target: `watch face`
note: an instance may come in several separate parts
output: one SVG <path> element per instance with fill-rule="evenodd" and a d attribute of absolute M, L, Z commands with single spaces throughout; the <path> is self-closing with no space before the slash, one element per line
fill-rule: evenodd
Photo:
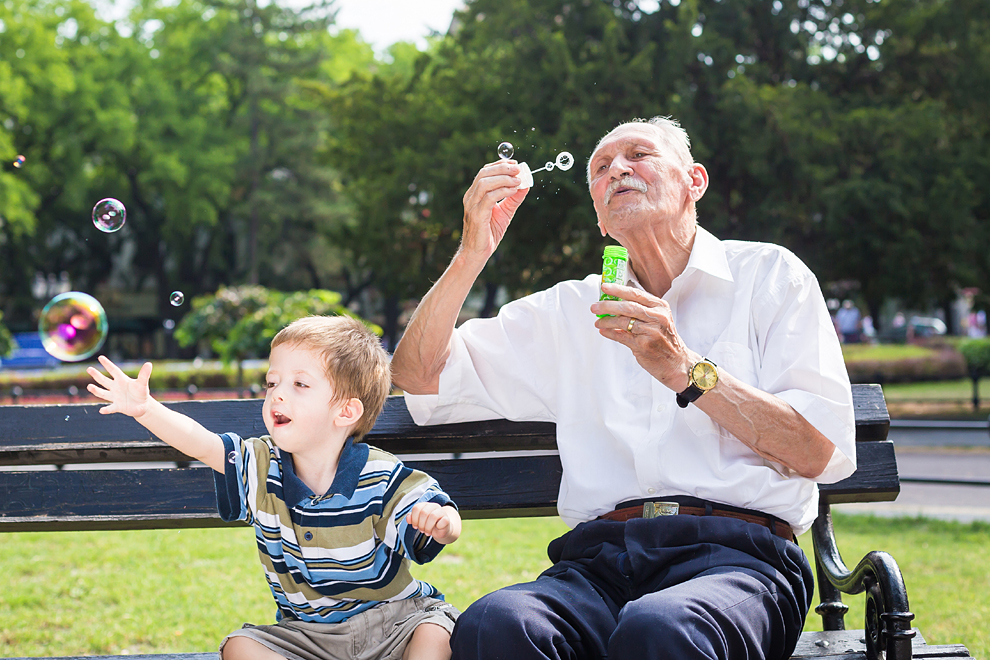
<path fill-rule="evenodd" d="M 709 390 L 715 386 L 718 378 L 716 367 L 711 362 L 703 361 L 696 364 L 692 371 L 692 380 L 696 386 L 705 391 Z"/>

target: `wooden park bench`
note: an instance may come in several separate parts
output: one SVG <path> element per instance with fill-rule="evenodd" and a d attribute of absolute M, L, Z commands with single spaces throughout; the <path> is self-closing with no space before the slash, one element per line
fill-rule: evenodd
<path fill-rule="evenodd" d="M 173 462 L 188 465 L 189 459 L 153 437 L 133 419 L 122 415 L 99 415 L 99 404 L 0 406 L 0 465 L 14 468 L 0 473 L 0 532 L 211 527 L 226 525 L 218 517 L 211 469 L 204 467 L 186 467 L 27 471 L 18 466 L 118 462 Z M 858 471 L 842 482 L 821 486 L 820 512 L 812 530 L 821 603 L 814 610 L 822 617 L 824 632 L 804 632 L 793 658 L 829 657 L 838 660 L 971 657 L 963 645 L 928 646 L 912 625 L 905 582 L 893 556 L 873 550 L 850 569 L 838 553 L 829 506 L 836 503 L 892 501 L 900 491 L 894 448 L 888 439 L 889 417 L 879 385 L 853 385 L 857 435 Z M 406 463 L 434 475 L 459 506 L 464 518 L 500 518 L 555 515 L 561 465 L 555 451 L 554 424 L 495 421 L 423 427 L 414 425 L 401 397 L 391 397 L 367 442 L 405 458 Z M 166 404 L 192 416 L 212 431 L 233 431 L 245 438 L 264 434 L 260 399 L 189 401 Z M 843 594 L 866 594 L 866 619 L 861 630 L 845 630 Z M 215 660 L 216 652 L 143 656 L 146 660 Z M 475 452 L 511 452 L 508 456 Z"/>

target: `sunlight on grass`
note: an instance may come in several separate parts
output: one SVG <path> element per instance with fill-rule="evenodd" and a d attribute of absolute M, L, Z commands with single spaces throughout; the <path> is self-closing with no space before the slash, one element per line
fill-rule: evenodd
<path fill-rule="evenodd" d="M 869 360 L 885 361 L 927 357 L 935 355 L 936 351 L 925 347 L 908 344 L 842 344 L 841 349 L 846 362 L 864 361 Z"/>
<path fill-rule="evenodd" d="M 202 652 L 214 650 L 222 637 L 245 622 L 271 623 L 275 608 L 257 558 L 251 529 L 241 527 L 224 529 L 3 534 L 0 538 L 0 566 L 7 586 L 0 594 L 0 644 L 8 657 L 131 653 Z M 886 550 L 896 558 L 905 576 L 916 624 L 930 644 L 966 643 L 974 657 L 990 657 L 990 635 L 985 626 L 990 617 L 990 567 L 985 560 L 986 547 L 990 547 L 990 524 L 966 525 L 924 520 L 898 520 L 835 515 L 840 551 L 851 566 L 870 550 Z M 414 575 L 438 586 L 462 610 L 483 594 L 509 584 L 530 580 L 549 565 L 545 545 L 567 528 L 556 518 L 465 521 L 463 538 L 445 550 L 432 564 L 414 567 Z M 848 629 L 863 628 L 863 596 L 845 597 L 851 611 L 846 620 Z M 820 618 L 812 612 L 808 617 L 807 630 L 820 629 Z M 807 553 L 811 554 L 810 534 L 800 540 Z"/>
<path fill-rule="evenodd" d="M 958 399 L 968 401 L 972 395 L 972 382 L 969 378 L 960 380 L 911 383 L 883 384 L 884 399 L 891 400 L 927 400 Z M 979 390 L 981 398 L 990 398 L 990 378 L 981 378 L 979 384 Z"/>

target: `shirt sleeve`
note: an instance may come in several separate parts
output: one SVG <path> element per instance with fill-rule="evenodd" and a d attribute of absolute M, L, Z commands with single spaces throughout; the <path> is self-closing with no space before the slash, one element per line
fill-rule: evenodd
<path fill-rule="evenodd" d="M 833 454 L 824 471 L 813 480 L 820 483 L 833 483 L 850 476 L 856 469 L 855 422 L 850 383 L 838 339 L 817 280 L 802 263 L 800 268 L 786 277 L 778 277 L 763 288 L 764 295 L 760 296 L 754 309 L 761 350 L 760 389 L 775 395 L 789 404 L 834 445 Z M 783 466 L 773 465 L 780 472 L 789 472 Z"/>
<path fill-rule="evenodd" d="M 554 323 L 557 291 L 555 287 L 511 302 L 503 306 L 495 318 L 471 319 L 455 330 L 451 340 L 449 357 L 441 374 L 438 395 L 405 395 L 406 404 L 414 421 L 421 425 L 500 419 L 520 421 L 555 421 L 557 328 Z"/>
<path fill-rule="evenodd" d="M 421 533 L 406 522 L 406 516 L 415 505 L 421 502 L 432 502 L 444 506 L 453 506 L 456 510 L 456 505 L 433 478 L 423 472 L 406 467 L 401 462 L 396 464 L 386 497 L 385 514 L 389 516 L 390 522 L 396 533 L 393 538 L 398 542 L 400 551 L 416 563 L 421 564 L 432 561 L 444 546 L 429 536 Z"/>
<path fill-rule="evenodd" d="M 225 470 L 223 474 L 213 471 L 214 476 L 218 510 L 221 519 L 228 522 L 243 521 L 253 525 L 255 513 L 255 505 L 259 496 L 259 488 L 265 489 L 266 478 L 259 478 L 259 456 L 262 456 L 262 468 L 266 474 L 269 457 L 268 446 L 261 439 L 251 439 L 245 440 L 232 432 L 219 435 L 224 444 Z"/>

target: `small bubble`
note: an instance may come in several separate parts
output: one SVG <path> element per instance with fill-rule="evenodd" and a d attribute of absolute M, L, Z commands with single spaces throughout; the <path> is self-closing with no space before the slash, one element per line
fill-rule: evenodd
<path fill-rule="evenodd" d="M 497 146 L 497 152 L 500 159 L 507 160 L 513 157 L 514 152 L 514 148 L 512 144 L 508 142 L 503 142 Z"/>
<path fill-rule="evenodd" d="M 123 204 L 117 200 L 112 198 L 105 198 L 97 203 L 94 207 L 92 217 L 94 225 L 101 231 L 107 233 L 115 232 L 122 228 L 126 220 L 126 210 Z"/>
<path fill-rule="evenodd" d="M 574 165 L 574 157 L 568 152 L 565 151 L 558 154 L 556 158 L 556 166 L 563 171 L 569 170 Z"/>
<path fill-rule="evenodd" d="M 66 416 L 64 421 L 69 421 L 70 417 L 68 415 Z"/>
<path fill-rule="evenodd" d="M 549 172 L 553 170 L 555 166 L 553 162 L 546 162 L 544 166 L 544 167 L 547 172 Z"/>
<path fill-rule="evenodd" d="M 233 465 L 236 461 L 236 452 L 234 451 L 230 451 L 227 456 L 227 461 Z"/>
<path fill-rule="evenodd" d="M 22 155 L 18 155 L 14 161 L 12 165 L 16 168 L 21 168 L 25 163 L 26 158 Z"/>
<path fill-rule="evenodd" d="M 173 291 L 170 295 L 170 301 L 171 305 L 177 307 L 183 304 L 184 300 L 184 294 L 180 291 Z"/>

